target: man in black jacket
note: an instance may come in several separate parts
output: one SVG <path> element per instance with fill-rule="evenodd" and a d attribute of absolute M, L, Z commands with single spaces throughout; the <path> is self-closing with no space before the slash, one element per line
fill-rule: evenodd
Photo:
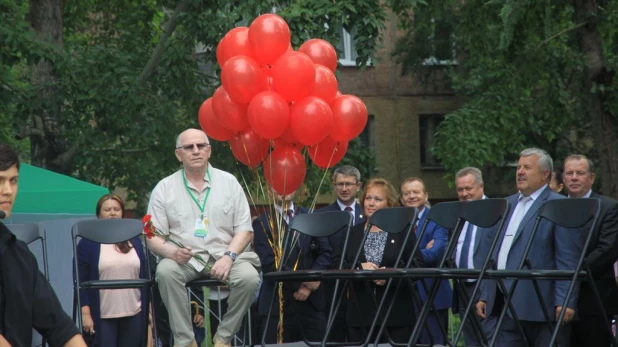
<path fill-rule="evenodd" d="M 6 346 L 6 341 L 12 346 L 30 346 L 32 341 L 32 327 L 41 333 L 51 346 L 79 347 L 86 346 L 73 321 L 63 310 L 51 286 L 40 271 L 35 258 L 29 250 L 26 244 L 18 240 L 4 224 L 0 223 L 0 346 Z M 18 187 L 18 180 L 19 160 L 16 152 L 9 146 L 5 144 L 0 144 L 0 218 L 7 218 L 11 213 Z"/>
<path fill-rule="evenodd" d="M 609 346 L 612 338 L 611 333 L 607 327 L 613 315 L 618 314 L 618 287 L 615 282 L 613 265 L 618 259 L 618 201 L 595 193 L 591 189 L 595 179 L 593 162 L 583 155 L 569 155 L 564 162 L 564 183 L 570 198 L 597 198 L 601 201 L 599 217 L 595 229 L 590 231 L 592 233 L 589 246 L 586 252 L 585 263 L 589 265 L 601 298 L 607 316 L 603 316 L 594 296 L 593 290 L 588 282 L 582 282 L 577 306 L 579 318 L 573 322 L 571 341 L 571 347 L 588 346 Z"/>

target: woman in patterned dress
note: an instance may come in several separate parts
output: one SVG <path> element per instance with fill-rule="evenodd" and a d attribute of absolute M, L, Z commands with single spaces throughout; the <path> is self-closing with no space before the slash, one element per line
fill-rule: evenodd
<path fill-rule="evenodd" d="M 400 233 L 392 234 L 380 229 L 372 225 L 358 262 L 353 267 L 359 269 L 372 270 L 383 268 L 403 267 L 406 261 L 411 256 L 414 240 L 411 236 L 405 246 L 403 242 L 404 235 Z M 385 280 L 373 281 L 352 281 L 346 296 L 348 298 L 347 323 L 351 341 L 359 341 L 365 338 L 376 311 L 377 307 L 375 303 L 379 303 L 385 293 Z M 386 330 L 391 339 L 395 342 L 407 342 L 413 329 L 415 321 L 414 309 L 410 287 L 403 281 L 402 285 L 396 298 L 390 315 L 386 323 Z M 389 181 L 381 178 L 375 178 L 368 181 L 360 198 L 367 220 L 379 209 L 399 206 L 397 192 Z M 363 223 L 351 228 L 345 259 L 348 268 L 352 267 L 352 263 L 361 244 L 367 223 Z M 398 282 L 394 281 L 388 294 L 385 304 L 388 305 L 393 298 L 394 290 Z M 405 247 L 403 259 L 399 264 L 394 263 L 402 247 Z M 380 342 L 388 342 L 386 334 L 380 337 Z M 371 342 L 375 341 L 375 336 L 371 336 Z"/>

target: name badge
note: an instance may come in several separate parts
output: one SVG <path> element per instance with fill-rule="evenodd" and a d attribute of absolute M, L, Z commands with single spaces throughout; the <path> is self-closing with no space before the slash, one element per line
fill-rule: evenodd
<path fill-rule="evenodd" d="M 197 218 L 195 222 L 194 235 L 197 237 L 205 238 L 207 237 L 208 225 L 208 218 Z"/>

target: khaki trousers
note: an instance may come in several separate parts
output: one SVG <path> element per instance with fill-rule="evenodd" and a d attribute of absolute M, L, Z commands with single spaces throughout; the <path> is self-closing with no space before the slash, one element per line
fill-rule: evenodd
<path fill-rule="evenodd" d="M 185 347 L 191 345 L 195 339 L 193 331 L 190 305 L 185 287 L 186 283 L 199 278 L 209 276 L 209 272 L 205 267 L 201 272 L 197 272 L 191 265 L 187 264 L 180 265 L 173 260 L 164 258 L 157 265 L 156 278 L 161 294 L 162 299 L 169 313 L 170 324 L 174 339 L 174 347 Z M 258 289 L 259 281 L 258 271 L 260 264 L 257 254 L 253 252 L 242 252 L 232 266 L 228 278 L 230 289 L 230 294 L 228 298 L 228 309 L 218 328 L 217 337 L 224 342 L 230 342 L 235 334 L 239 331 L 244 317 L 254 300 Z M 214 260 L 211 256 L 209 264 L 214 264 Z"/>

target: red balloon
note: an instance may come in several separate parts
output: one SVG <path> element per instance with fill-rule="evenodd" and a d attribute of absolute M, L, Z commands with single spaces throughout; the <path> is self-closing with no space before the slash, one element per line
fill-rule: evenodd
<path fill-rule="evenodd" d="M 215 92 L 212 97 L 212 106 L 216 116 L 223 126 L 235 132 L 243 131 L 249 127 L 246 114 L 248 105 L 236 103 L 231 99 L 228 93 L 222 85 Z"/>
<path fill-rule="evenodd" d="M 292 133 L 290 128 L 289 125 L 279 139 L 276 140 L 275 145 L 276 145 L 278 140 L 281 143 L 285 143 L 292 146 L 296 147 L 300 150 L 304 146 L 298 142 L 298 141 Z"/>
<path fill-rule="evenodd" d="M 328 104 L 323 100 L 313 96 L 310 96 L 296 103 L 292 109 L 290 121 L 290 128 L 293 135 L 301 144 L 310 146 L 316 144 L 326 138 L 330 134 L 333 121 L 332 112 Z"/>
<path fill-rule="evenodd" d="M 304 53 L 311 58 L 314 63 L 324 65 L 333 72 L 335 72 L 337 65 L 338 61 L 336 52 L 334 47 L 328 42 L 324 40 L 320 39 L 311 39 L 301 45 L 301 47 L 297 50 Z"/>
<path fill-rule="evenodd" d="M 272 141 L 273 148 L 277 148 L 279 146 L 289 146 L 297 149 L 301 152 L 304 147 L 303 145 L 295 141 L 289 142 L 282 136 Z M 288 129 L 284 134 L 289 133 L 289 126 Z"/>
<path fill-rule="evenodd" d="M 316 72 L 313 62 L 303 53 L 292 51 L 284 54 L 276 61 L 273 67 L 273 82 L 275 90 L 288 101 L 297 101 L 309 95 L 313 89 L 315 82 L 315 76 Z"/>
<path fill-rule="evenodd" d="M 260 137 L 260 136 L 251 129 L 248 129 L 235 135 L 229 142 L 234 157 L 242 163 L 250 167 L 256 167 L 263 161 L 269 150 L 269 141 Z"/>
<path fill-rule="evenodd" d="M 309 155 L 315 165 L 323 169 L 332 167 L 338 163 L 345 155 L 348 148 L 348 142 L 338 142 L 334 140 L 330 136 L 317 144 L 309 148 Z"/>
<path fill-rule="evenodd" d="M 253 53 L 249 44 L 248 36 L 249 28 L 247 27 L 237 27 L 232 29 L 222 38 L 217 47 L 216 54 L 219 65 L 223 67 L 227 61 L 234 56 L 241 55 L 253 57 Z"/>
<path fill-rule="evenodd" d="M 300 187 L 304 180 L 306 172 L 306 164 L 304 159 L 299 150 L 289 146 L 279 146 L 272 151 L 267 157 L 263 164 L 264 175 L 267 182 L 278 194 L 285 195 L 289 194 L 295 191 Z"/>
<path fill-rule="evenodd" d="M 318 97 L 330 104 L 336 97 L 338 89 L 338 83 L 336 78 L 333 72 L 323 65 L 315 64 L 316 73 L 315 76 L 315 84 L 313 89 L 310 95 Z"/>
<path fill-rule="evenodd" d="M 353 95 L 343 95 L 335 99 L 335 101 L 330 105 L 333 113 L 333 129 L 330 135 L 335 141 L 348 141 L 359 135 L 365 127 L 368 119 L 368 112 L 365 105 L 361 99 Z"/>
<path fill-rule="evenodd" d="M 208 98 L 201 106 L 198 113 L 198 118 L 200 126 L 205 133 L 210 137 L 216 140 L 221 141 L 226 141 L 233 137 L 233 131 L 226 128 L 221 124 L 214 113 L 212 106 L 212 98 Z"/>
<path fill-rule="evenodd" d="M 247 112 L 248 121 L 252 129 L 263 138 L 270 139 L 275 139 L 282 135 L 288 127 L 290 118 L 290 109 L 285 99 L 275 92 L 266 91 L 258 94 L 252 99 L 248 107 Z"/>
<path fill-rule="evenodd" d="M 250 25 L 248 36 L 250 46 L 254 53 L 254 56 L 260 64 L 273 64 L 277 59 L 281 55 L 287 51 L 290 44 L 291 35 L 288 25 L 283 18 L 275 14 L 265 14 L 256 18 Z"/>
<path fill-rule="evenodd" d="M 271 65 L 263 65 L 261 68 L 265 76 L 265 85 L 264 90 L 270 91 L 274 91 L 273 80 L 273 70 Z"/>
<path fill-rule="evenodd" d="M 230 58 L 225 64 L 222 70 L 221 77 L 222 84 L 234 102 L 241 103 L 249 103 L 254 96 L 260 92 L 266 89 L 266 77 L 259 65 L 254 59 L 249 57 L 240 55 Z"/>

